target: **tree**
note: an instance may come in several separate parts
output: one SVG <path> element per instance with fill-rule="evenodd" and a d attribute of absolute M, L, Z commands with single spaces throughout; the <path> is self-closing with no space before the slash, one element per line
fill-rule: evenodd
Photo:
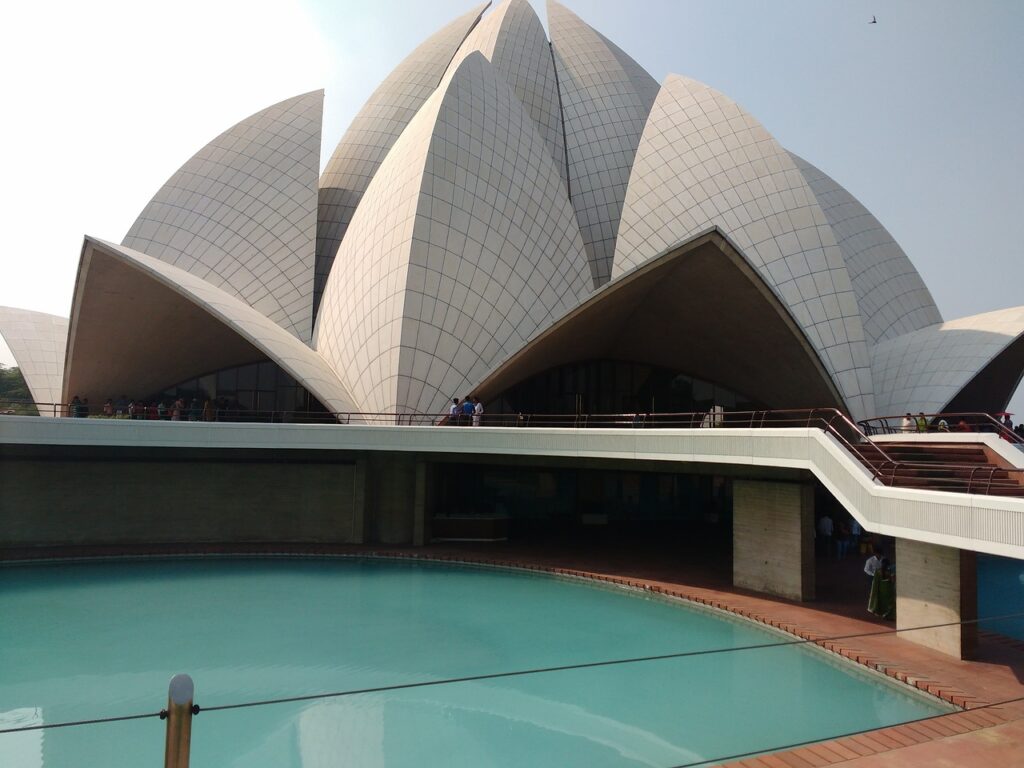
<path fill-rule="evenodd" d="M 7 367 L 0 363 L 0 414 L 29 415 L 38 415 L 38 411 L 19 367 Z"/>

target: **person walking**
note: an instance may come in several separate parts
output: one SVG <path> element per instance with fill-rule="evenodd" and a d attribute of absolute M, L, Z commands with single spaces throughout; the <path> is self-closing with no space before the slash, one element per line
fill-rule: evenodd
<path fill-rule="evenodd" d="M 484 407 L 479 398 L 474 396 L 473 398 L 473 410 L 472 423 L 474 427 L 481 426 L 482 416 L 484 412 Z"/>

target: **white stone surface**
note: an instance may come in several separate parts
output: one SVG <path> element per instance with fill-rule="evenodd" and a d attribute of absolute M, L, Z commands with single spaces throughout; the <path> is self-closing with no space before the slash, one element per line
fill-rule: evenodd
<path fill-rule="evenodd" d="M 874 412 L 868 352 L 857 303 L 841 252 L 825 215 L 792 158 L 752 116 L 722 94 L 701 83 L 678 75 L 669 75 L 659 93 L 638 148 L 625 200 L 612 273 L 613 279 L 670 250 L 713 225 L 729 238 L 788 309 L 837 385 L 851 413 L 860 419 Z"/>
<path fill-rule="evenodd" d="M 621 213 L 635 153 L 651 107 L 658 93 L 658 83 L 622 50 L 555 0 L 548 0 L 547 13 L 561 97 L 568 155 L 569 191 L 590 260 L 594 285 L 599 286 L 609 281 Z"/>
<path fill-rule="evenodd" d="M 316 253 L 315 304 L 318 305 L 338 248 L 367 187 L 395 142 L 441 81 L 450 61 L 489 4 L 485 2 L 453 20 L 422 43 L 399 64 L 377 88 L 354 119 L 334 151 L 320 179 L 318 223 Z"/>
<path fill-rule="evenodd" d="M 350 388 L 360 410 L 442 413 L 453 396 L 463 397 L 490 370 L 583 300 L 590 290 L 590 274 L 583 246 L 559 173 L 541 136 L 509 86 L 495 74 L 492 66 L 479 52 L 468 55 L 443 83 L 400 137 L 368 188 L 338 253 L 324 296 L 316 330 L 316 346 Z"/>
<path fill-rule="evenodd" d="M 844 259 L 859 306 L 865 334 L 869 342 L 874 343 L 942 322 L 942 317 L 927 287 L 907 256 L 880 222 L 850 193 L 816 167 L 794 154 L 789 153 L 814 193 L 832 228 Z"/>
<path fill-rule="evenodd" d="M 69 323 L 69 319 L 45 313 L 8 307 L 0 307 L 0 335 L 7 344 L 25 380 L 34 401 L 39 404 L 60 403 Z M 40 414 L 46 416 L 56 415 L 52 409 L 40 408 Z"/>
<path fill-rule="evenodd" d="M 564 136 L 558 90 L 552 54 L 542 23 L 527 0 L 505 0 L 485 16 L 465 40 L 449 66 L 448 71 L 453 72 L 468 55 L 475 51 L 480 52 L 514 91 L 548 147 L 554 162 L 564 181 L 567 177 Z"/>
<path fill-rule="evenodd" d="M 1024 306 L 966 317 L 927 327 L 875 345 L 872 350 L 872 363 L 876 385 L 877 416 L 889 416 L 912 412 L 936 413 L 942 411 L 964 386 L 1010 344 L 1024 334 Z"/>
<path fill-rule="evenodd" d="M 123 263 L 126 268 L 136 269 L 163 284 L 205 311 L 248 341 L 289 374 L 331 411 L 349 413 L 355 411 L 352 399 L 330 367 L 315 351 L 247 304 L 231 294 L 175 266 L 132 249 L 86 236 L 84 250 L 95 248 Z"/>
<path fill-rule="evenodd" d="M 121 244 L 181 268 L 240 299 L 306 343 L 312 334 L 312 300 L 315 247 L 317 184 L 320 151 L 323 91 L 315 91 L 280 102 L 249 117 L 218 136 L 183 165 L 154 196 L 127 233 Z"/>

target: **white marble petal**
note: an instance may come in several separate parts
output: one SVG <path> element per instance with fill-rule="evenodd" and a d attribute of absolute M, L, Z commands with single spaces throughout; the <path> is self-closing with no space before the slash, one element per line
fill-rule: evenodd
<path fill-rule="evenodd" d="M 787 308 L 831 375 L 851 412 L 860 418 L 874 412 L 870 363 L 858 306 L 843 258 L 828 220 L 792 158 L 756 120 L 724 95 L 695 80 L 671 74 L 661 88 L 637 151 L 623 210 L 612 274 L 614 279 L 713 226 L 728 237 Z"/>
<path fill-rule="evenodd" d="M 251 344 L 288 373 L 331 411 L 350 413 L 355 411 L 352 399 L 329 365 L 312 349 L 253 308 L 233 295 L 177 267 L 132 249 L 87 236 L 84 249 L 95 248 L 123 263 L 125 267 L 140 271 L 184 297 Z"/>
<path fill-rule="evenodd" d="M 45 313 L 8 307 L 0 307 L 0 334 L 10 350 L 35 402 L 39 404 L 52 404 L 60 402 L 69 322 L 66 318 Z M 53 409 L 40 408 L 40 415 L 51 416 L 56 413 Z"/>
<path fill-rule="evenodd" d="M 1024 333 L 1024 305 L 962 318 L 934 325 L 881 342 L 873 347 L 872 354 L 878 415 L 899 415 L 909 412 L 937 413 L 945 410 L 948 403 L 979 373 Z M 1016 387 L 1010 386 L 1005 394 L 1008 400 Z"/>
<path fill-rule="evenodd" d="M 489 3 L 484 3 L 453 20 L 423 42 L 399 64 L 377 88 L 353 120 L 332 155 L 320 179 L 314 309 L 318 307 L 335 255 L 366 189 L 395 142 L 441 81 L 451 60 L 469 33 L 476 25 Z"/>
<path fill-rule="evenodd" d="M 236 124 L 201 149 L 165 183 L 135 221 L 121 244 L 181 268 L 240 299 L 304 342 L 310 341 L 312 330 L 313 273 L 315 253 L 317 184 L 320 152 L 323 91 L 314 91 L 273 105 Z"/>
<path fill-rule="evenodd" d="M 450 397 L 466 395 L 471 385 L 581 301 L 590 292 L 590 275 L 583 245 L 559 173 L 541 136 L 510 87 L 496 74 L 491 64 L 478 52 L 468 55 L 423 107 L 394 146 L 371 183 L 342 243 L 324 295 L 316 332 L 317 347 L 351 389 L 360 410 L 441 413 Z"/>
<path fill-rule="evenodd" d="M 843 256 L 858 303 L 866 337 L 869 342 L 875 343 L 942 322 L 942 318 L 927 287 L 909 259 L 882 224 L 855 198 L 834 180 L 804 159 L 789 153 L 814 193 L 832 228 Z"/>
<path fill-rule="evenodd" d="M 591 264 L 595 288 L 609 281 L 622 208 L 634 156 L 650 110 L 658 92 L 658 83 L 623 51 L 558 2 L 547 0 L 548 19 L 561 98 L 568 156 L 569 192 Z"/>
<path fill-rule="evenodd" d="M 564 181 L 567 177 L 566 158 L 561 110 L 552 52 L 540 20 L 528 0 L 505 0 L 483 18 L 474 30 L 469 34 L 450 64 L 447 71 L 454 71 L 468 55 L 476 50 L 492 63 L 496 72 L 510 85 L 547 145 Z"/>

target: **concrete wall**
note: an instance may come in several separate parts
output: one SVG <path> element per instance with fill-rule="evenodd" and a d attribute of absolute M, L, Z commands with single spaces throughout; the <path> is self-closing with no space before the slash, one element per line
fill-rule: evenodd
<path fill-rule="evenodd" d="M 733 581 L 736 586 L 796 600 L 813 600 L 815 595 L 813 538 L 814 510 L 813 486 L 806 484 L 735 479 L 733 485 Z"/>
<path fill-rule="evenodd" d="M 165 460 L 128 461 L 40 460 L 0 461 L 0 547 L 80 545 L 249 542 L 351 543 L 362 539 L 362 515 L 357 513 L 356 464 L 338 462 Z"/>
<path fill-rule="evenodd" d="M 365 492 L 366 526 L 367 541 L 371 543 L 390 544 L 409 544 L 422 545 L 424 541 L 425 519 L 425 465 L 413 454 L 387 454 L 371 453 L 366 460 Z"/>
<path fill-rule="evenodd" d="M 904 629 L 977 619 L 977 591 L 975 555 L 958 549 L 903 539 L 896 539 L 896 553 L 897 629 Z M 976 649 L 978 627 L 974 623 L 904 632 L 899 637 L 959 658 L 972 658 Z"/>

